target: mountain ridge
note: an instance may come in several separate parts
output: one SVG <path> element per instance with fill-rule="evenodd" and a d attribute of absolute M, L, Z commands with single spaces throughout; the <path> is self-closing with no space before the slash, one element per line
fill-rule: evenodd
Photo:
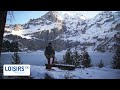
<path fill-rule="evenodd" d="M 78 49 L 83 50 L 85 49 L 95 51 L 103 51 L 101 52 L 108 51 L 113 51 L 115 48 L 116 43 L 115 39 L 118 39 L 120 34 L 119 32 L 120 28 L 120 12 L 118 11 L 119 12 L 104 11 L 98 14 L 93 18 L 89 19 L 85 18 L 83 15 L 78 12 L 80 11 L 75 12 L 71 11 L 65 12 L 67 11 L 49 11 L 44 15 L 36 19 L 30 19 L 28 23 L 21 25 L 14 25 L 10 27 L 9 24 L 7 27 L 6 25 L 4 37 L 8 39 L 9 38 L 11 37 L 11 41 L 14 36 L 15 35 L 19 36 L 18 42 L 23 46 L 19 46 L 21 49 L 26 48 L 29 50 L 39 50 L 39 49 L 43 50 L 47 44 L 47 43 L 51 41 L 53 44 L 55 49 L 58 51 L 64 50 L 68 48 L 68 47 L 73 48 L 77 45 Z M 35 46 L 33 47 L 31 49 L 31 46 Z M 84 17 L 84 18 L 81 18 L 81 16 Z M 103 43 L 107 43 L 108 44 L 103 44 Z M 116 34 L 117 38 L 115 36 Z M 25 42 L 23 41 L 24 39 L 25 41 Z"/>

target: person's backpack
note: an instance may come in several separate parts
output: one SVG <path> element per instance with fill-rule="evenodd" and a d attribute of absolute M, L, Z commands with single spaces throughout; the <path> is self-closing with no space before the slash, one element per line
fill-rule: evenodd
<path fill-rule="evenodd" d="M 46 54 L 49 55 L 53 54 L 54 52 L 53 48 L 51 46 L 47 46 L 49 47 L 46 47 Z"/>

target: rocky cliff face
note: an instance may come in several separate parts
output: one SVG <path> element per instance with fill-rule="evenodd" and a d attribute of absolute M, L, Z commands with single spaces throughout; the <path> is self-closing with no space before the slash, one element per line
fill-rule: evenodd
<path fill-rule="evenodd" d="M 93 18 L 91 19 L 87 19 L 77 11 L 49 11 L 49 12 L 39 18 L 35 19 L 30 19 L 29 22 L 23 25 L 20 26 L 23 28 L 17 31 L 13 31 L 14 25 L 13 26 L 7 25 L 5 29 L 7 31 L 4 35 L 4 37 L 12 41 L 15 35 L 19 36 L 16 38 L 18 41 L 21 48 L 21 49 L 26 48 L 29 50 L 44 50 L 44 49 L 48 42 L 52 42 L 54 46 L 55 50 L 59 51 L 64 50 L 69 47 L 74 48 L 75 46 L 79 48 L 77 49 L 83 50 L 85 49 L 93 51 L 103 51 L 101 52 L 108 51 L 113 51 L 117 43 L 118 44 L 120 42 L 116 41 L 120 39 L 120 12 L 112 12 L 108 11 L 102 12 L 97 15 Z"/>

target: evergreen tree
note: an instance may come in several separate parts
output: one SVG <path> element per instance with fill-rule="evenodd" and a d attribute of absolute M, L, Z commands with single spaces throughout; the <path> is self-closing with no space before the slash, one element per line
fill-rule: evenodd
<path fill-rule="evenodd" d="M 19 52 L 14 52 L 14 54 L 12 56 L 12 61 L 11 59 L 12 64 L 22 64 L 24 62 L 22 62 L 18 53 Z M 32 79 L 32 77 L 28 76 L 20 77 L 22 76 L 12 76 L 12 78 L 17 79 Z M 11 76 L 8 77 L 11 78 Z"/>
<path fill-rule="evenodd" d="M 92 66 L 91 63 L 91 59 L 87 51 L 85 51 L 83 52 L 82 61 L 82 65 L 87 68 Z"/>
<path fill-rule="evenodd" d="M 72 53 L 70 49 L 71 48 L 68 48 L 64 56 L 63 57 L 64 63 L 67 64 L 73 64 L 73 58 Z"/>
<path fill-rule="evenodd" d="M 18 42 L 16 41 L 17 42 L 12 42 L 11 45 L 10 50 L 14 52 L 18 52 L 19 50 L 18 46 Z"/>
<path fill-rule="evenodd" d="M 98 65 L 99 69 L 100 68 L 104 67 L 104 64 L 101 59 L 100 62 Z"/>
<path fill-rule="evenodd" d="M 18 42 L 10 42 L 7 40 L 5 40 L 1 43 L 3 44 L 2 47 L 2 52 L 10 52 L 8 51 L 12 52 L 16 52 L 20 51 L 18 47 Z"/>
<path fill-rule="evenodd" d="M 112 68 L 116 69 L 120 69 L 120 45 L 118 45 L 117 49 L 116 49 L 114 57 L 113 56 Z"/>
<path fill-rule="evenodd" d="M 73 65 L 78 66 L 80 66 L 81 62 L 81 56 L 77 50 L 77 49 L 76 47 L 73 53 Z"/>
<path fill-rule="evenodd" d="M 13 64 L 22 64 L 22 63 L 20 59 L 20 55 L 19 57 L 18 52 L 14 52 L 14 54 L 12 56 L 12 61 L 11 59 L 12 63 Z"/>

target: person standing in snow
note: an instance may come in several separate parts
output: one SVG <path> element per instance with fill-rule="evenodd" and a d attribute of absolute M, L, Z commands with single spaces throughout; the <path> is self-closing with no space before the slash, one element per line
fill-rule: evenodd
<path fill-rule="evenodd" d="M 52 58 L 52 66 L 54 64 L 55 54 L 54 48 L 52 47 L 52 43 L 49 43 L 47 47 L 45 48 L 45 52 L 44 53 L 48 61 L 48 69 L 51 69 L 50 59 Z"/>

